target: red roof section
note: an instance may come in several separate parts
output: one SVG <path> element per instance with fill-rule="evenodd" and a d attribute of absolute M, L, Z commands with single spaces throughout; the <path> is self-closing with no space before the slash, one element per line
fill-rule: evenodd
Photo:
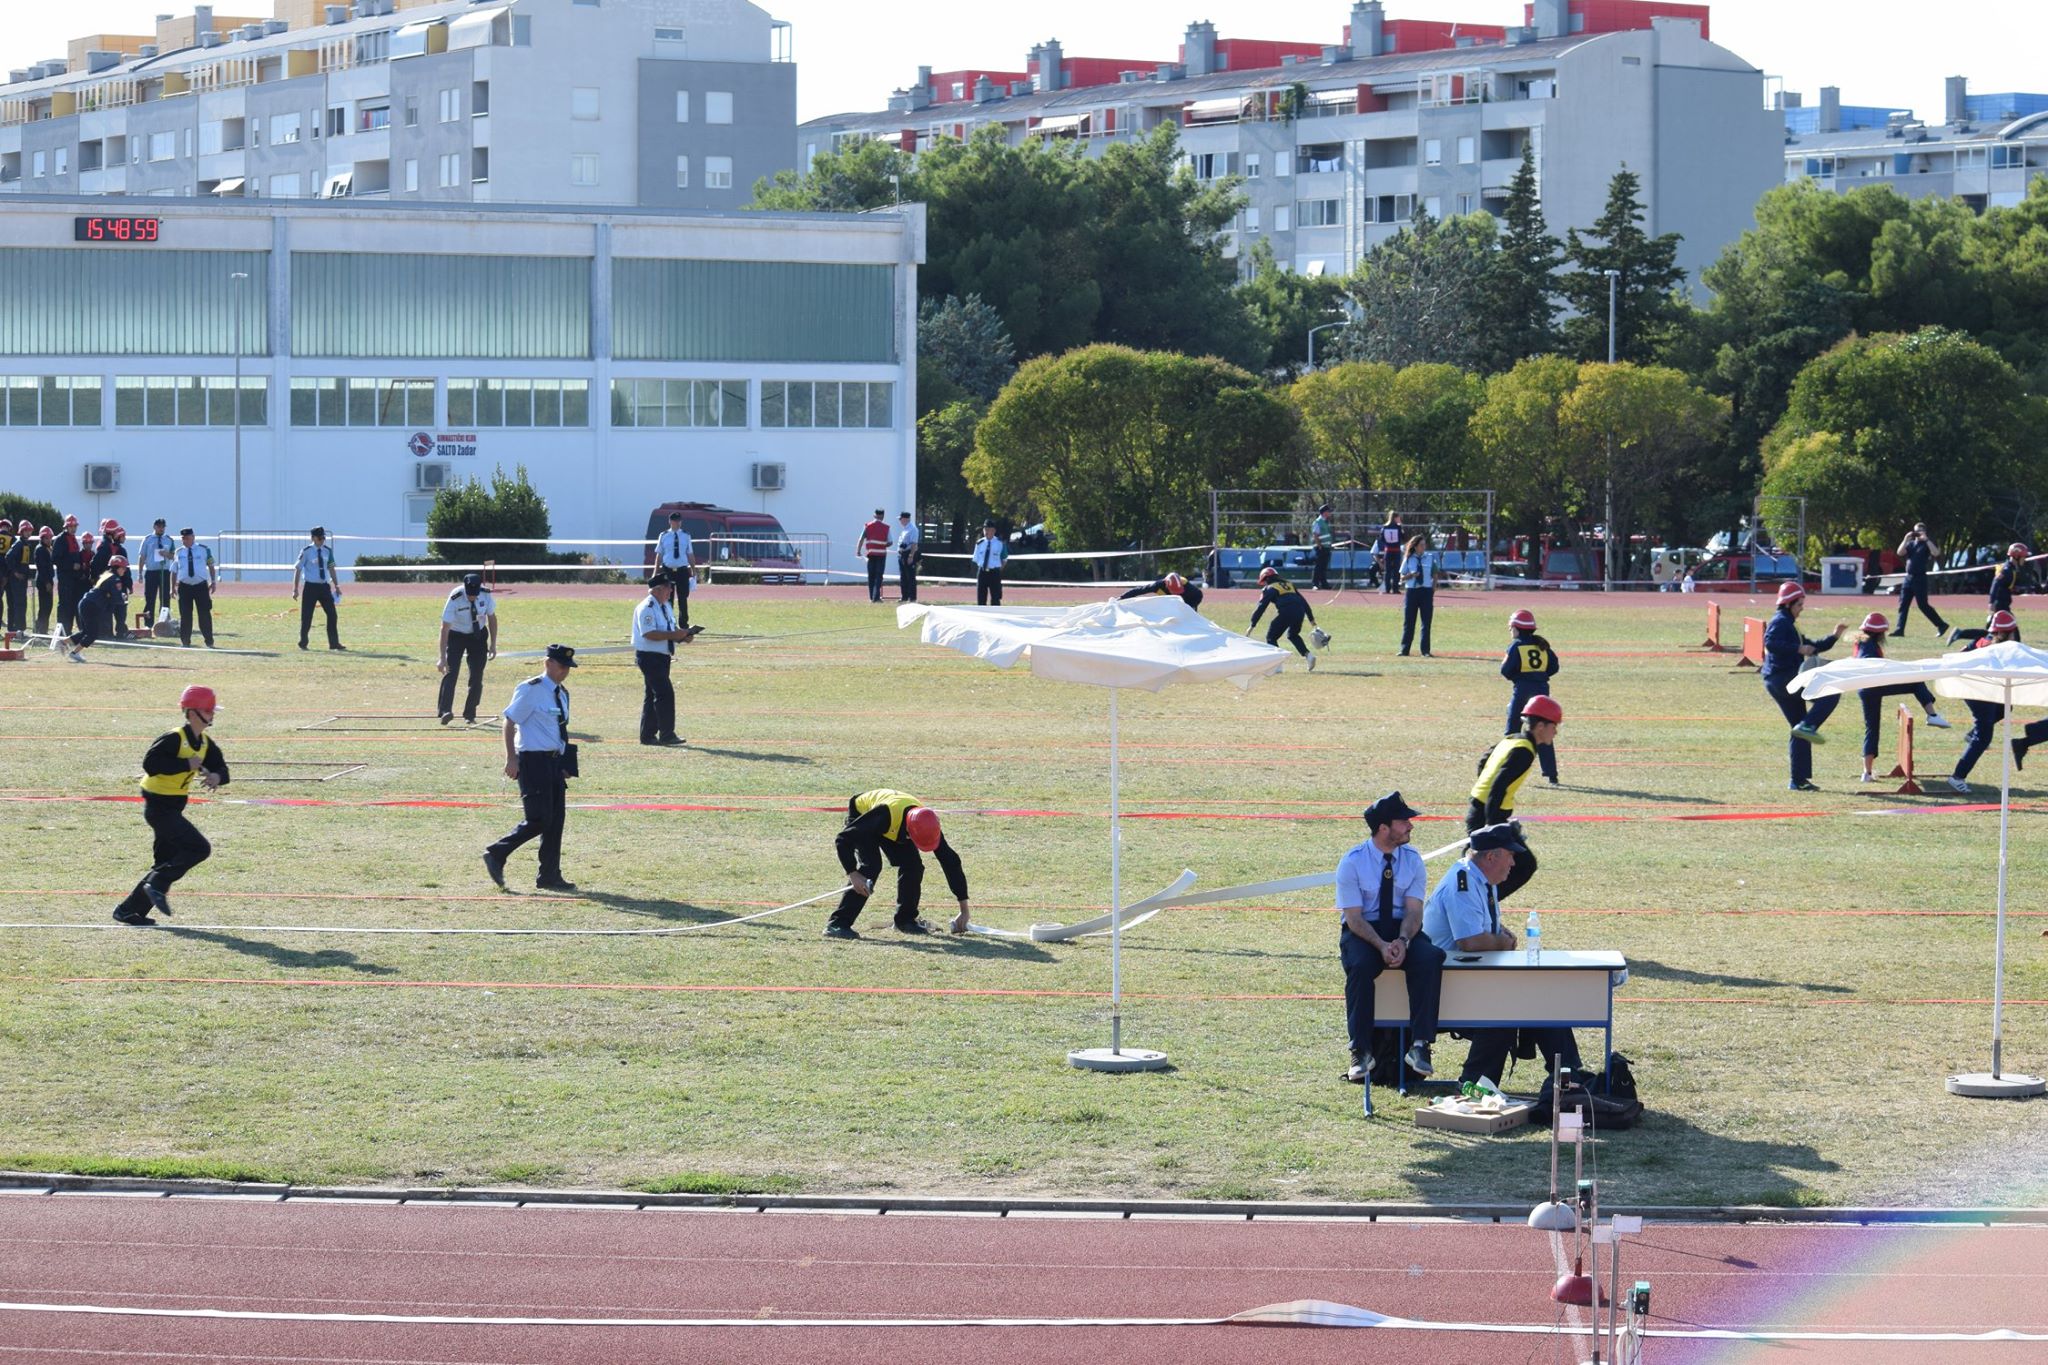
<path fill-rule="evenodd" d="M 931 77 L 931 98 L 936 105 L 958 101 L 973 102 L 975 83 L 984 75 L 993 83 L 1000 94 L 1008 94 L 1011 83 L 1028 79 L 1030 73 L 1022 71 L 1001 71 L 981 69 L 968 69 L 956 71 L 936 73 Z M 956 84 L 960 86 L 962 92 L 956 96 L 952 91 Z"/>
<path fill-rule="evenodd" d="M 1699 21 L 1702 38 L 1710 38 L 1709 6 L 1704 4 L 1668 3 L 1664 0 L 1569 0 L 1569 14 L 1584 21 L 1574 26 L 1574 31 L 1591 34 L 1649 29 L 1653 18 L 1675 18 Z M 1533 5 L 1525 5 L 1525 23 L 1534 23 Z"/>
<path fill-rule="evenodd" d="M 1130 70 L 1153 72 L 1162 63 L 1157 59 L 1115 59 L 1080 57 L 1062 57 L 1061 70 L 1065 83 L 1062 88 L 1084 88 L 1118 83 L 1122 72 Z M 1039 64 L 1034 60 L 1029 63 L 1029 74 L 1036 76 Z"/>

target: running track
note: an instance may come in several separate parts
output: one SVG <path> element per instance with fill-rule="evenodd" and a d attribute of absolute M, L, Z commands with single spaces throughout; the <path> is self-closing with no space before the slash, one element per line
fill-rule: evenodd
<path fill-rule="evenodd" d="M 25 1193 L 0 1196 L 0 1299 L 7 1303 L 426 1317 L 721 1318 L 1214 1317 L 1287 1300 L 1319 1298 L 1424 1320 L 1554 1324 L 1555 1250 L 1547 1234 L 1483 1223 L 996 1217 L 473 1206 Z M 1555 1336 L 1260 1327 L 824 1327 L 554 1326 L 235 1320 L 29 1312 L 0 1308 L 0 1361 L 470 1362 L 805 1361 L 1106 1361 L 1399 1360 L 1405 1365 L 1584 1359 Z M 1623 1255 L 1623 1281 L 1652 1281 L 1653 1327 L 1900 1331 L 2048 1330 L 2048 1227 L 1856 1227 L 1650 1224 Z M 1745 1343 L 1651 1340 L 1647 1362 L 2048 1362 L 2048 1343 Z"/>

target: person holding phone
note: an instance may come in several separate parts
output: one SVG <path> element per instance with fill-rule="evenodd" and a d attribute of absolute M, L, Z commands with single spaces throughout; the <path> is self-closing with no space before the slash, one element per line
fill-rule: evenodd
<path fill-rule="evenodd" d="M 1917 602 L 1926 618 L 1933 623 L 1938 636 L 1948 634 L 1949 627 L 1932 606 L 1929 596 L 1929 577 L 1933 561 L 1933 548 L 1924 523 L 1917 523 L 1902 541 L 1897 552 L 1903 564 L 1904 577 L 1899 590 L 1896 626 L 1892 632 L 1893 638 L 1903 638 L 1911 604 Z"/>

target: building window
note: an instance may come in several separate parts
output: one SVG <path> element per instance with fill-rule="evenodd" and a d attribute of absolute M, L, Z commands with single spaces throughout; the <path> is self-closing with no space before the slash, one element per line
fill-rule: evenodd
<path fill-rule="evenodd" d="M 461 185 L 461 153 L 449 153 L 440 156 L 439 173 L 439 187 L 444 188 L 452 188 Z"/>
<path fill-rule="evenodd" d="M 678 27 L 659 27 L 654 28 L 654 37 L 656 42 L 674 42 L 679 43 L 685 41 L 686 36 L 684 28 Z"/>
<path fill-rule="evenodd" d="M 457 378 L 448 380 L 447 408 L 449 425 L 461 428 L 581 428 L 590 425 L 589 380 Z"/>
<path fill-rule="evenodd" d="M 748 381 L 741 380 L 614 379 L 611 389 L 613 427 L 664 428 L 687 427 L 710 428 L 745 428 L 748 424 Z"/>
<path fill-rule="evenodd" d="M 234 426 L 237 420 L 235 379 L 231 376 L 122 376 L 115 379 L 115 425 L 121 427 Z M 267 381 L 259 376 L 244 376 L 240 382 L 240 425 L 267 426 Z"/>
<path fill-rule="evenodd" d="M 446 123 L 459 121 L 461 114 L 460 88 L 448 88 L 439 91 L 439 122 Z"/>
<path fill-rule="evenodd" d="M 1244 176 L 1248 179 L 1255 179 L 1260 178 L 1262 171 L 1262 156 L 1259 152 L 1245 153 L 1243 160 Z"/>
<path fill-rule="evenodd" d="M 1297 208 L 1297 220 L 1300 227 L 1307 228 L 1341 225 L 1341 199 L 1299 201 Z"/>
<path fill-rule="evenodd" d="M 184 154 L 187 159 L 193 157 L 195 150 L 195 130 L 187 127 L 184 131 Z"/>
<path fill-rule="evenodd" d="M 67 174 L 69 169 L 69 148 L 60 147 L 54 150 L 54 163 L 53 174 L 61 176 Z"/>
<path fill-rule="evenodd" d="M 1298 153 L 1296 170 L 1301 173 L 1315 173 L 1338 172 L 1343 169 L 1342 144 L 1331 143 L 1305 147 Z"/>
<path fill-rule="evenodd" d="M 1442 200 L 1440 196 L 1427 196 L 1424 200 L 1423 213 L 1433 220 L 1442 218 Z"/>
<path fill-rule="evenodd" d="M 414 95 L 407 95 L 404 102 L 404 127 L 417 127 L 419 122 L 419 98 Z"/>
<path fill-rule="evenodd" d="M 571 118 L 577 120 L 595 120 L 600 117 L 599 90 L 593 87 L 578 87 L 571 90 Z"/>
<path fill-rule="evenodd" d="M 676 157 L 676 186 L 680 189 L 687 189 L 690 185 L 690 158 L 684 154 Z"/>
<path fill-rule="evenodd" d="M 344 107 L 332 107 L 327 110 L 326 127 L 326 137 L 340 137 L 348 132 L 348 110 Z"/>
<path fill-rule="evenodd" d="M 172 160 L 176 158 L 176 132 L 158 132 L 150 134 L 148 159 L 152 162 Z M 42 173 L 39 165 L 38 174 Z"/>
<path fill-rule="evenodd" d="M 1256 232 L 1260 231 L 1261 216 L 1260 211 L 1256 206 L 1246 207 L 1244 214 L 1244 229 L 1249 232 Z"/>
<path fill-rule="evenodd" d="M 1392 195 L 1368 196 L 1364 202 L 1364 209 L 1369 223 L 1386 224 L 1401 224 L 1412 220 L 1414 200 L 1412 195 Z"/>
<path fill-rule="evenodd" d="M 570 181 L 573 186 L 594 186 L 598 184 L 599 172 L 599 157 L 595 154 L 574 154 L 571 158 Z"/>
<path fill-rule="evenodd" d="M 675 96 L 675 112 L 676 122 L 680 124 L 690 123 L 690 92 L 686 90 L 678 90 Z"/>
<path fill-rule="evenodd" d="M 1812 178 L 1822 180 L 1831 180 L 1835 178 L 1837 170 L 1837 159 L 1833 156 L 1812 156 L 1806 158 L 1804 163 L 1805 175 Z"/>
<path fill-rule="evenodd" d="M 1442 165 L 1443 155 L 1443 145 L 1440 139 L 1427 139 L 1424 144 L 1424 164 L 1432 166 Z"/>
<path fill-rule="evenodd" d="M 102 425 L 102 396 L 100 379 L 95 376 L 0 376 L 0 425 L 19 427 L 98 427 Z"/>
<path fill-rule="evenodd" d="M 302 194 L 301 184 L 302 176 L 298 173 L 275 175 L 270 177 L 269 184 L 270 197 L 276 199 L 296 198 Z"/>
<path fill-rule="evenodd" d="M 1279 232 L 1286 232 L 1292 229 L 1291 219 L 1292 215 L 1290 206 L 1283 205 L 1275 208 L 1274 231 Z"/>
<path fill-rule="evenodd" d="M 707 156 L 704 160 L 704 180 L 706 189 L 729 189 L 732 185 L 733 165 L 732 158 L 720 156 Z"/>
<path fill-rule="evenodd" d="M 733 120 L 733 97 L 730 92 L 706 91 L 704 97 L 704 119 L 707 124 L 731 124 Z"/>
<path fill-rule="evenodd" d="M 271 141 L 273 145 L 297 144 L 301 141 L 302 115 L 295 113 L 274 116 L 271 121 Z"/>
<path fill-rule="evenodd" d="M 1470 165 L 1475 163 L 1477 158 L 1477 145 L 1476 138 L 1468 136 L 1461 136 L 1458 140 L 1458 162 L 1462 165 Z"/>
<path fill-rule="evenodd" d="M 1959 148 L 1956 157 L 1956 166 L 1958 170 L 1981 170 L 1987 167 L 1987 149 L 1983 147 Z"/>
<path fill-rule="evenodd" d="M 892 422 L 893 384 L 826 381 L 763 381 L 761 423 L 764 428 L 859 429 L 888 429 Z"/>
<path fill-rule="evenodd" d="M 356 131 L 365 132 L 388 129 L 390 122 L 390 110 L 387 103 L 359 108 Z"/>
<path fill-rule="evenodd" d="M 37 178 L 44 177 L 47 173 L 47 152 L 38 149 L 32 156 L 32 176 Z"/>
<path fill-rule="evenodd" d="M 1235 173 L 1236 154 L 1225 152 L 1191 154 L 1189 164 L 1196 179 L 1205 182 L 1223 178 Z"/>
<path fill-rule="evenodd" d="M 294 378 L 291 383 L 291 424 L 295 427 L 430 427 L 434 425 L 435 383 L 432 379 L 326 378 Z"/>
<path fill-rule="evenodd" d="M 404 188 L 406 192 L 417 192 L 419 187 L 418 163 L 417 159 L 406 159 L 404 163 Z"/>
<path fill-rule="evenodd" d="M 2007 170 L 2023 168 L 2026 164 L 2025 147 L 2017 145 L 1995 145 L 1990 150 L 1990 165 L 1992 170 Z M 63 154 L 60 150 L 59 174 L 63 170 L 61 159 Z"/>

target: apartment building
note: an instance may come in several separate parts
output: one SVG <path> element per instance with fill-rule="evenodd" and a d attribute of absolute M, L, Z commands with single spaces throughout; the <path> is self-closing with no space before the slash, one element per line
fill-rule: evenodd
<path fill-rule="evenodd" d="M 288 200 L 354 197 L 399 201 L 557 203 L 719 210 L 744 206 L 754 181 L 791 165 L 796 79 L 789 26 L 743 0 L 500 0 L 357 0 L 351 5 L 278 0 L 275 18 L 223 21 L 208 7 L 160 20 L 156 35 L 91 35 L 71 55 L 12 72 L 0 91 L 0 192 Z"/>
<path fill-rule="evenodd" d="M 856 140 L 884 139 L 912 152 L 993 124 L 1017 145 L 1034 138 L 1075 139 L 1094 152 L 1174 123 L 1189 164 L 1199 178 L 1238 177 L 1247 204 L 1230 233 L 1231 251 L 1267 240 L 1280 261 L 1303 273 L 1341 273 L 1423 211 L 1435 216 L 1499 211 L 1525 146 L 1535 152 L 1546 215 L 1554 231 L 1590 225 L 1601 212 L 1612 175 L 1625 166 L 1641 176 L 1648 231 L 1683 235 L 1678 261 L 1694 276 L 1752 223 L 1755 201 L 1780 178 L 1786 130 L 1760 70 L 1711 41 L 1707 7 L 1650 0 L 1534 0 L 1500 26 L 1390 18 L 1380 0 L 1360 0 L 1336 44 L 1226 38 L 1207 22 L 1189 25 L 1172 61 L 1137 62 L 1068 57 L 1057 40 L 1034 48 L 1022 72 L 995 69 L 934 73 L 928 67 L 883 110 L 812 120 L 798 128 L 798 163 Z"/>
<path fill-rule="evenodd" d="M 1887 185 L 1909 197 L 1956 197 L 1977 210 L 2020 203 L 2032 178 L 2048 171 L 2048 93 L 1971 94 L 1966 77 L 1948 78 L 1942 119 L 1930 125 L 1909 108 L 1841 105 L 1839 88 L 1823 87 L 1817 106 L 1790 105 L 1785 111 L 1784 177 L 1788 182 L 1808 179 L 1841 193 L 1866 185 Z"/>
<path fill-rule="evenodd" d="M 855 509 L 914 506 L 916 269 L 924 257 L 924 210 L 826 215 L 352 201 L 147 200 L 17 195 L 0 198 L 0 277 L 12 282 L 0 320 L 0 437 L 9 488 L 80 514 L 142 527 L 161 514 L 214 533 L 233 528 L 298 530 L 316 522 L 361 535 L 421 535 L 437 487 L 524 464 L 564 535 L 625 539 L 644 535 L 652 507 L 684 499 L 773 512 L 790 532 L 833 532 L 831 568 L 858 570 L 848 522 Z"/>

